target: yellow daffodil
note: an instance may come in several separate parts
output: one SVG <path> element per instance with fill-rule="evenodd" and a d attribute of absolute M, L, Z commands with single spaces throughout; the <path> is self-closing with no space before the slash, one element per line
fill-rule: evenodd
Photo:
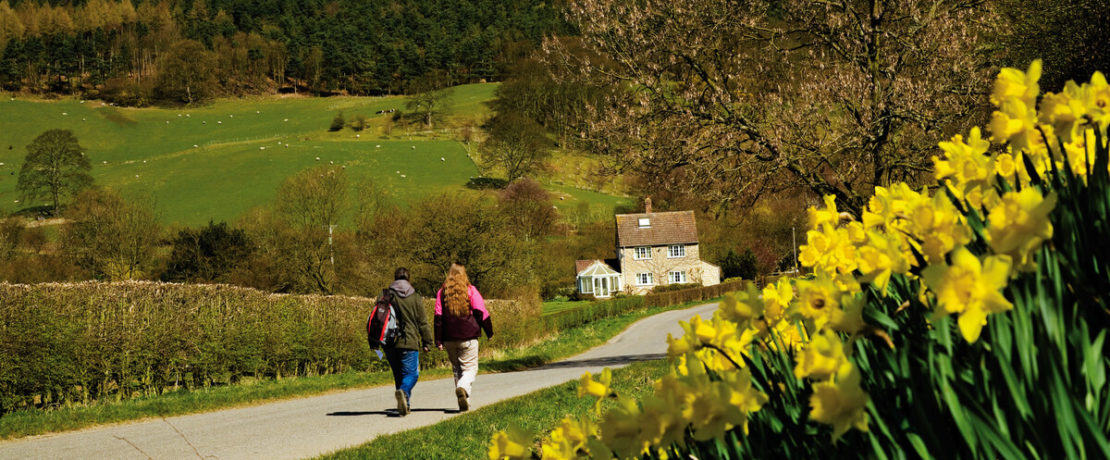
<path fill-rule="evenodd" d="M 1105 129 L 1110 120 L 1110 85 L 1108 85 L 1106 78 L 1102 72 L 1095 72 L 1092 76 L 1089 83 L 1084 85 L 1081 92 L 1086 115 L 1096 122 L 1100 129 Z"/>
<path fill-rule="evenodd" d="M 542 444 L 542 458 L 552 460 L 568 460 L 580 458 L 580 456 L 589 456 L 590 452 L 587 446 L 589 439 L 595 435 L 597 431 L 593 424 L 586 416 L 576 418 L 565 417 L 560 423 L 549 435 L 549 440 Z"/>
<path fill-rule="evenodd" d="M 951 141 L 938 143 L 945 155 L 944 160 L 934 155 L 935 176 L 938 181 L 948 178 L 952 178 L 957 188 L 961 190 L 970 185 L 986 182 L 990 177 L 992 170 L 990 158 L 985 155 L 990 146 L 989 141 L 982 138 L 981 133 L 978 127 L 973 127 L 970 132 L 966 142 L 962 135 L 955 135 Z"/>
<path fill-rule="evenodd" d="M 511 426 L 506 430 L 502 430 L 497 432 L 492 436 L 488 452 L 488 456 L 490 460 L 500 460 L 509 459 L 511 460 L 531 458 L 531 450 L 529 446 L 532 444 L 533 437 L 531 433 L 526 432 L 515 426 Z"/>
<path fill-rule="evenodd" d="M 998 291 L 1006 286 L 1010 274 L 1011 262 L 1010 257 L 1005 255 L 989 256 L 982 261 L 963 247 L 959 247 L 951 254 L 952 266 L 941 262 L 932 264 L 923 270 L 922 275 L 927 286 L 936 295 L 938 315 L 959 313 L 958 323 L 965 340 L 973 344 L 978 338 L 989 314 L 1002 312 L 1012 309 L 1012 304 Z"/>
<path fill-rule="evenodd" d="M 847 294 L 842 296 L 840 304 L 841 308 L 830 311 L 827 327 L 837 331 L 852 334 L 862 330 L 865 325 L 863 321 L 862 314 L 863 308 L 866 303 L 865 297 L 861 294 L 849 295 Z"/>
<path fill-rule="evenodd" d="M 742 325 L 747 323 L 753 319 L 763 315 L 764 303 L 760 298 L 760 291 L 757 290 L 754 283 L 745 283 L 744 290 L 726 294 L 723 299 L 718 310 L 726 319 Z"/>
<path fill-rule="evenodd" d="M 1000 203 L 991 209 L 988 216 L 987 240 L 995 253 L 1009 255 L 1021 268 L 1030 268 L 1033 264 L 1032 255 L 1040 246 L 1043 241 L 1052 237 L 1053 228 L 1048 216 L 1056 205 L 1056 194 L 1051 192 L 1046 199 L 1038 190 L 1030 187 L 1017 192 L 1009 192 L 1003 195 Z"/>
<path fill-rule="evenodd" d="M 664 446 L 682 442 L 689 421 L 683 415 L 683 408 L 689 405 L 694 398 L 690 388 L 677 377 L 673 372 L 654 382 L 655 391 L 652 397 L 646 399 L 643 404 L 643 415 L 641 419 L 641 433 L 650 444 L 656 446 Z"/>
<path fill-rule="evenodd" d="M 1041 100 L 1039 108 L 1039 122 L 1053 126 L 1055 134 L 1064 142 L 1069 142 L 1076 136 L 1078 124 L 1087 110 L 1082 101 L 1078 96 L 1081 91 L 1078 85 L 1069 81 L 1063 93 L 1046 93 Z"/>
<path fill-rule="evenodd" d="M 833 442 L 853 427 L 864 432 L 868 430 L 868 416 L 866 408 L 869 398 L 860 386 L 860 374 L 856 367 L 850 365 L 832 381 L 817 383 L 813 385 L 813 394 L 810 399 L 811 412 L 809 417 L 816 421 L 833 426 Z"/>
<path fill-rule="evenodd" d="M 1018 99 L 1030 105 L 1034 103 L 1039 92 L 1039 86 L 1038 81 L 1042 72 L 1042 60 L 1033 60 L 1025 72 L 1014 68 L 1003 68 L 996 78 L 990 99 L 991 103 L 997 106 L 1010 99 Z"/>
<path fill-rule="evenodd" d="M 787 308 L 790 304 L 794 296 L 794 289 L 789 279 L 779 279 L 775 284 L 769 284 L 762 289 L 762 298 L 764 309 L 764 315 L 768 323 L 773 323 L 782 318 Z"/>
<path fill-rule="evenodd" d="M 640 418 L 642 414 L 639 406 L 636 400 L 629 398 L 621 397 L 614 408 L 605 413 L 600 424 L 600 435 L 602 440 L 618 458 L 626 458 L 637 457 L 648 449 L 650 444 L 642 438 Z"/>
<path fill-rule="evenodd" d="M 840 216 L 837 209 L 835 201 L 835 196 L 831 195 L 827 195 L 823 197 L 825 208 L 821 209 L 811 206 L 807 210 L 809 228 L 817 228 L 825 224 L 831 225 L 835 227 L 839 222 Z"/>
<path fill-rule="evenodd" d="M 880 292 L 885 294 L 890 277 L 893 273 L 906 274 L 909 269 L 909 261 L 905 256 L 905 250 L 901 246 L 901 240 L 897 236 L 884 232 L 870 231 L 868 235 L 868 241 L 859 248 L 858 267 L 862 276 L 860 281 L 871 282 Z"/>
<path fill-rule="evenodd" d="M 999 109 L 992 113 L 988 127 L 992 134 L 991 140 L 997 144 L 1010 143 L 1015 149 L 1026 150 L 1036 147 L 1041 136 L 1037 131 L 1036 113 L 1031 106 L 1020 100 L 1010 99 L 1003 102 Z M 1040 143 L 1042 148 L 1044 143 Z"/>
<path fill-rule="evenodd" d="M 837 314 L 841 313 L 841 299 L 847 293 L 859 292 L 859 284 L 849 276 L 834 278 L 819 274 L 814 280 L 801 280 L 797 281 L 799 293 L 798 302 L 798 311 L 804 318 L 811 322 L 815 329 L 819 330 L 825 327 Z"/>
<path fill-rule="evenodd" d="M 579 378 L 579 385 L 577 393 L 580 398 L 587 395 L 599 398 L 596 402 L 594 407 L 595 411 L 600 411 L 601 400 L 613 394 L 611 389 L 612 373 L 609 368 L 604 368 L 600 375 L 599 381 L 594 381 L 590 372 L 586 372 Z"/>
<path fill-rule="evenodd" d="M 668 357 L 675 358 L 686 354 L 693 351 L 699 346 L 696 340 L 690 340 L 694 338 L 690 334 L 685 334 L 681 337 L 675 338 L 672 334 L 668 333 L 666 341 L 668 345 L 667 353 Z"/>
<path fill-rule="evenodd" d="M 794 373 L 797 378 L 809 378 L 817 380 L 825 380 L 836 374 L 842 367 L 851 365 L 843 350 L 843 345 L 836 333 L 830 330 L 825 330 L 813 336 L 802 352 L 798 357 Z"/>
<path fill-rule="evenodd" d="M 1015 175 L 1017 172 L 1017 166 L 1019 159 L 1015 159 L 1015 157 L 1009 153 L 1001 153 L 994 158 L 995 173 L 1007 180 L 1011 184 L 1016 184 Z"/>

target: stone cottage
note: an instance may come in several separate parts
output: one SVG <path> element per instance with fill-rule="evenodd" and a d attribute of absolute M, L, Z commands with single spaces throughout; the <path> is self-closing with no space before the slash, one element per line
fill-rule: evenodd
<path fill-rule="evenodd" d="M 700 260 L 698 237 L 694 213 L 690 211 L 666 212 L 653 212 L 649 197 L 645 202 L 645 213 L 616 215 L 617 259 L 612 261 L 590 260 L 576 262 L 579 292 L 592 294 L 598 297 L 607 297 L 616 292 L 622 291 L 633 294 L 644 294 L 659 285 L 696 283 L 705 286 L 720 284 L 720 267 Z M 612 266 L 619 266 L 619 271 Z"/>

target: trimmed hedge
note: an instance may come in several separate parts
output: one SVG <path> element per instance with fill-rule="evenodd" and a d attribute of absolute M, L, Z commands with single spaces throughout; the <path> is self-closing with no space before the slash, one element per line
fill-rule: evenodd
<path fill-rule="evenodd" d="M 13 285 L 0 282 L 0 414 L 25 407 L 47 407 L 106 398 L 121 399 L 158 394 L 171 389 L 230 384 L 245 378 L 273 378 L 340 373 L 351 369 L 381 371 L 389 366 L 369 352 L 363 327 L 374 299 L 356 297 L 281 295 L 226 285 L 192 285 L 144 282 L 105 283 L 87 282 L 72 284 Z M 497 346 L 522 342 L 531 317 L 539 317 L 539 306 L 504 300 L 487 300 L 487 305 L 499 327 Z M 442 365 L 447 359 L 442 351 L 420 354 L 423 367 Z M 425 299 L 430 322 L 434 300 Z"/>
<path fill-rule="evenodd" d="M 99 283 L 97 282 L 21 285 L 0 283 L 0 414 L 29 407 L 50 407 L 108 399 L 118 400 L 159 394 L 170 390 L 232 384 L 245 379 L 266 379 L 339 373 L 351 370 L 386 371 L 389 366 L 369 352 L 363 327 L 374 299 L 361 297 L 285 295 L 232 286 L 142 282 Z M 722 285 L 646 296 L 621 297 L 542 317 L 540 303 L 487 299 L 487 307 L 493 316 L 495 337 L 481 348 L 485 357 L 502 349 L 520 347 L 567 329 L 626 312 L 716 297 L 736 286 Z M 422 368 L 446 365 L 446 353 L 436 350 L 420 354 Z M 425 297 L 425 307 L 430 322 L 435 299 Z"/>
<path fill-rule="evenodd" d="M 745 282 L 741 280 L 727 283 L 721 283 L 716 285 L 673 291 L 647 294 L 643 298 L 644 308 L 675 305 L 689 302 L 705 300 L 719 297 L 728 292 L 740 290 Z"/>

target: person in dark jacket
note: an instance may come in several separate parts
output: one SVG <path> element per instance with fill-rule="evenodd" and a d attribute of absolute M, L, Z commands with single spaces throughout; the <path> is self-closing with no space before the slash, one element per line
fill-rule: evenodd
<path fill-rule="evenodd" d="M 475 286 L 470 284 L 464 266 L 456 263 L 451 265 L 444 286 L 437 292 L 434 318 L 436 346 L 440 349 L 445 349 L 453 368 L 457 399 L 460 411 L 469 410 L 469 399 L 478 368 L 478 339 L 483 329 L 488 339 L 493 335 L 491 319 L 483 298 Z"/>
<path fill-rule="evenodd" d="M 410 412 L 411 392 L 419 377 L 419 350 L 428 351 L 433 342 L 432 330 L 427 320 L 421 295 L 416 292 L 410 283 L 408 270 L 402 266 L 395 271 L 395 280 L 388 288 L 393 293 L 395 310 L 400 322 L 399 327 L 400 335 L 392 345 L 383 347 L 383 351 L 390 366 L 395 380 L 397 407 L 398 413 L 403 416 Z"/>

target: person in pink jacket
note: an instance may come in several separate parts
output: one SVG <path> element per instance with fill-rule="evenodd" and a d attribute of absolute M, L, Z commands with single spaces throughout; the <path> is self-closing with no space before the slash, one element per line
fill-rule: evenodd
<path fill-rule="evenodd" d="M 478 339 L 483 329 L 488 339 L 493 335 L 491 319 L 483 298 L 477 288 L 470 284 L 463 264 L 454 263 L 450 268 L 442 288 L 437 292 L 434 316 L 434 334 L 436 347 L 446 350 L 453 369 L 457 398 L 460 412 L 469 410 L 469 399 L 478 368 Z"/>

